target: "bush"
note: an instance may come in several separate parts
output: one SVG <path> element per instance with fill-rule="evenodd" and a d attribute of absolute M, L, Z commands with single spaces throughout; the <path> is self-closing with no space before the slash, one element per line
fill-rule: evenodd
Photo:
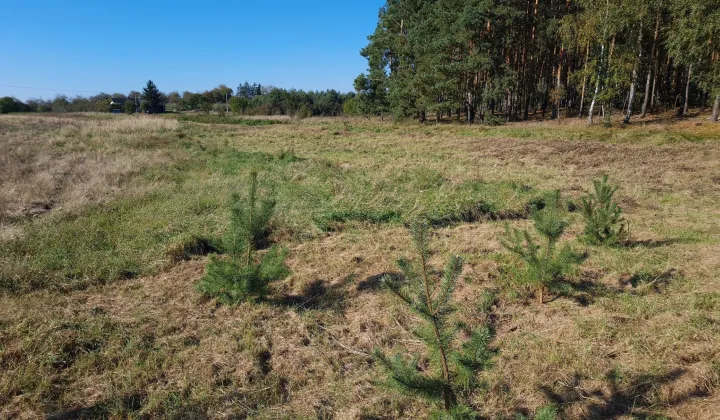
<path fill-rule="evenodd" d="M 97 112 L 104 113 L 111 112 L 113 108 L 114 107 L 109 104 L 109 102 L 103 101 L 98 101 L 100 102 L 96 102 L 93 106 L 93 109 Z"/>
<path fill-rule="evenodd" d="M 250 102 L 249 99 L 242 97 L 232 97 L 229 101 L 229 105 L 232 112 L 236 114 L 244 114 L 250 106 Z"/>
<path fill-rule="evenodd" d="M 134 101 L 127 100 L 124 105 L 124 112 L 127 114 L 134 114 L 136 111 L 136 106 L 134 102 Z"/>
<path fill-rule="evenodd" d="M 292 112 L 292 117 L 297 120 L 305 119 L 311 117 L 312 115 L 312 111 L 310 107 L 306 105 L 302 105 L 302 106 L 293 113 Z"/>
<path fill-rule="evenodd" d="M 274 211 L 275 200 L 258 197 L 257 172 L 250 174 L 247 197 L 243 199 L 237 194 L 233 195 L 230 226 L 223 239 L 223 245 L 228 255 L 229 259 L 222 259 L 216 256 L 212 256 L 206 267 L 206 272 L 198 285 L 199 290 L 208 296 L 217 298 L 221 303 L 232 304 L 247 300 L 260 300 L 266 295 L 268 283 L 286 277 L 289 273 L 284 263 L 287 251 L 274 245 L 265 254 L 258 258 L 255 251 L 266 243 L 269 232 L 269 223 Z"/>
<path fill-rule="evenodd" d="M 14 112 L 29 112 L 30 110 L 28 106 L 24 103 L 17 99 L 13 97 L 2 97 L 0 100 L 0 114 L 4 114 Z"/>
<path fill-rule="evenodd" d="M 207 101 L 203 101 L 199 106 L 199 108 L 203 113 L 207 115 L 211 112 L 213 108 L 213 104 Z"/>
<path fill-rule="evenodd" d="M 464 328 L 468 339 L 460 345 L 456 345 L 457 328 L 451 324 L 450 317 L 453 312 L 452 296 L 463 265 L 460 256 L 451 256 L 440 279 L 435 277 L 435 272 L 427 263 L 430 253 L 428 246 L 430 224 L 425 221 L 415 223 L 410 227 L 419 260 L 415 265 L 405 259 L 397 262 L 404 275 L 404 281 L 395 280 L 390 276 L 383 277 L 383 283 L 413 311 L 424 323 L 413 331 L 428 350 L 430 368 L 420 368 L 418 356 L 414 356 L 409 360 L 401 355 L 390 357 L 376 349 L 374 355 L 390 376 L 388 385 L 401 391 L 442 403 L 444 411 L 435 413 L 434 418 L 476 418 L 476 414 L 467 406 L 458 403 L 458 395 L 468 395 L 477 386 L 476 373 L 490 367 L 494 351 L 488 348 L 493 334 L 487 326 L 473 331 Z"/>
<path fill-rule="evenodd" d="M 353 97 L 346 100 L 343 104 L 343 114 L 346 116 L 356 116 L 361 114 L 359 104 L 357 98 Z"/>
<path fill-rule="evenodd" d="M 538 288 L 538 300 L 541 305 L 544 301 L 544 294 L 545 288 L 554 289 L 558 282 L 574 265 L 581 263 L 583 257 L 575 252 L 568 244 L 557 250 L 557 244 L 568 225 L 567 221 L 563 219 L 560 213 L 559 195 L 555 195 L 541 210 L 533 210 L 532 217 L 535 229 L 545 241 L 543 245 L 538 244 L 531 234 L 526 230 L 511 229 L 506 225 L 506 238 L 500 241 L 504 247 L 518 256 L 523 260 L 525 265 L 523 281 Z"/>
<path fill-rule="evenodd" d="M 627 223 L 622 216 L 622 209 L 613 201 L 613 197 L 618 187 L 608 184 L 608 175 L 604 175 L 600 180 L 593 181 L 594 191 L 581 198 L 581 212 L 585 221 L 584 239 L 589 243 L 597 245 L 613 245 L 628 239 Z"/>
<path fill-rule="evenodd" d="M 481 122 L 482 125 L 491 126 L 499 126 L 504 125 L 505 121 L 504 117 L 491 114 L 489 114 L 485 116 L 485 117 Z"/>

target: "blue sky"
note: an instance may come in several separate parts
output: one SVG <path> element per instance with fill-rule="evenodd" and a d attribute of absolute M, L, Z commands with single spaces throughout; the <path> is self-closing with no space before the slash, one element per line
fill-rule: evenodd
<path fill-rule="evenodd" d="M 32 97 L 53 98 L 57 93 L 90 95 L 98 92 L 123 93 L 140 89 L 149 78 L 163 91 L 203 91 L 223 83 L 234 89 L 240 82 L 247 81 L 287 88 L 352 90 L 352 80 L 367 67 L 359 52 L 376 26 L 378 9 L 385 3 L 381 0 L 263 1 L 136 1 L 118 0 L 72 1 L 0 0 L 0 96 L 14 96 L 23 100 Z"/>

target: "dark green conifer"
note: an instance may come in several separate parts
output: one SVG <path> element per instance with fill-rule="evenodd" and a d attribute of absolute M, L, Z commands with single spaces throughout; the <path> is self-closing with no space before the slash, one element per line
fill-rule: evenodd
<path fill-rule="evenodd" d="M 435 418 L 476 418 L 473 410 L 458 402 L 458 396 L 467 395 L 477 386 L 476 373 L 492 366 L 490 360 L 494 352 L 488 347 L 492 336 L 490 329 L 485 327 L 472 331 L 464 331 L 470 337 L 459 346 L 457 342 L 458 327 L 452 324 L 451 317 L 453 311 L 452 298 L 463 264 L 459 256 L 450 257 L 441 276 L 436 275 L 428 262 L 430 255 L 428 244 L 430 225 L 425 221 L 415 223 L 410 227 L 418 258 L 414 264 L 407 260 L 399 260 L 398 265 L 404 274 L 402 282 L 385 275 L 383 280 L 389 290 L 403 301 L 423 322 L 412 331 L 425 345 L 428 351 L 429 364 L 428 368 L 420 368 L 418 355 L 411 358 L 399 354 L 389 357 L 377 349 L 374 354 L 389 375 L 388 384 L 395 389 L 431 400 L 442 404 L 444 411 L 436 413 Z"/>
<path fill-rule="evenodd" d="M 608 183 L 608 175 L 604 175 L 601 179 L 593 181 L 594 191 L 588 194 L 581 199 L 581 212 L 585 220 L 585 229 L 584 234 L 585 238 L 589 243 L 597 245 L 613 245 L 628 239 L 627 223 L 622 214 L 622 210 L 617 203 L 612 200 L 618 187 Z"/>
<path fill-rule="evenodd" d="M 262 299 L 266 295 L 269 282 L 285 278 L 289 273 L 284 261 L 288 250 L 273 245 L 265 254 L 257 258 L 256 249 L 263 245 L 269 233 L 269 223 L 274 211 L 275 200 L 259 197 L 258 188 L 257 173 L 252 171 L 249 180 L 247 197 L 241 197 L 237 194 L 232 195 L 231 219 L 229 228 L 223 239 L 223 245 L 228 254 L 229 259 L 222 259 L 216 256 L 212 256 L 206 267 L 206 273 L 198 285 L 199 290 L 208 296 L 215 297 L 223 303 L 232 304 L 242 301 Z"/>
<path fill-rule="evenodd" d="M 528 230 L 511 229 L 506 225 L 506 237 L 500 242 L 504 247 L 520 257 L 525 263 L 525 272 L 522 278 L 525 282 L 538 288 L 538 301 L 541 305 L 544 301 L 544 292 L 546 288 L 553 288 L 572 266 L 580 263 L 583 257 L 577 253 L 567 244 L 558 250 L 557 244 L 569 223 L 562 217 L 559 207 L 559 195 L 550 198 L 544 208 L 534 211 L 532 215 L 535 229 L 544 240 L 544 244 L 539 244 Z"/>
<path fill-rule="evenodd" d="M 156 112 L 159 110 L 162 100 L 162 94 L 152 80 L 148 80 L 147 84 L 143 89 L 142 95 L 141 97 L 143 102 L 147 103 L 147 110 L 152 112 Z"/>

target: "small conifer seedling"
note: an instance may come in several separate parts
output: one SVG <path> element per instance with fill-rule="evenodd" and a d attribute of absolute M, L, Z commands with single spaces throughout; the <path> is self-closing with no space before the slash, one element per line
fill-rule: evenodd
<path fill-rule="evenodd" d="M 267 286 L 271 282 L 285 277 L 289 274 L 284 262 L 287 251 L 274 245 L 261 257 L 256 256 L 257 247 L 266 241 L 269 230 L 269 223 L 275 207 L 275 200 L 258 197 L 258 175 L 254 171 L 249 178 L 247 198 L 236 194 L 232 195 L 231 219 L 229 228 L 222 241 L 229 258 L 222 259 L 212 255 L 206 267 L 206 272 L 198 285 L 199 290 L 207 296 L 215 297 L 222 303 L 233 304 L 246 300 L 260 300 L 267 294 Z"/>
<path fill-rule="evenodd" d="M 587 242 L 596 245 L 613 245 L 628 239 L 627 221 L 622 217 L 622 210 L 613 199 L 615 193 L 618 187 L 608 183 L 608 176 L 604 175 L 601 179 L 593 181 L 594 191 L 581 198 L 581 212 L 585 221 L 585 225 L 584 236 Z"/>
<path fill-rule="evenodd" d="M 489 343 L 492 337 L 491 330 L 485 326 L 473 331 L 463 328 L 469 338 L 459 345 L 457 335 L 459 328 L 452 324 L 450 318 L 453 311 L 452 298 L 463 264 L 460 256 L 452 256 L 447 263 L 442 275 L 436 275 L 428 263 L 430 252 L 428 247 L 429 225 L 426 221 L 412 224 L 411 232 L 419 260 L 414 264 L 407 260 L 399 260 L 398 265 L 404 275 L 402 280 L 396 280 L 389 276 L 383 277 L 383 282 L 391 292 L 402 300 L 423 322 L 412 331 L 428 349 L 428 363 L 421 364 L 417 356 L 409 358 L 399 354 L 391 357 L 376 349 L 374 355 L 389 374 L 388 386 L 413 395 L 427 398 L 442 405 L 443 410 L 437 412 L 434 418 L 476 418 L 472 408 L 458 403 L 458 395 L 467 395 L 477 386 L 476 373 L 490 367 L 493 350 L 489 349 Z"/>
<path fill-rule="evenodd" d="M 544 303 L 544 289 L 554 287 L 562 276 L 567 273 L 572 266 L 581 262 L 582 256 L 574 252 L 570 246 L 566 245 L 558 250 L 556 245 L 569 224 L 562 217 L 559 210 L 559 197 L 554 196 L 543 209 L 534 211 L 532 215 L 535 229 L 543 239 L 544 243 L 540 245 L 533 236 L 526 230 L 511 229 L 506 225 L 506 237 L 500 242 L 504 247 L 520 257 L 525 263 L 525 271 L 523 280 L 532 285 L 537 287 L 537 297 L 540 304 Z"/>

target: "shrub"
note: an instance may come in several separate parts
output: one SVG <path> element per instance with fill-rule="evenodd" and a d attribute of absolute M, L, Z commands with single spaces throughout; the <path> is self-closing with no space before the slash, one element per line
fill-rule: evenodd
<path fill-rule="evenodd" d="M 232 304 L 247 300 L 258 300 L 264 298 L 269 283 L 286 277 L 289 273 L 284 261 L 287 254 L 286 249 L 273 246 L 263 255 L 258 258 L 255 251 L 266 243 L 269 230 L 269 222 L 273 214 L 275 204 L 274 200 L 258 197 L 258 188 L 257 173 L 252 171 L 249 180 L 247 197 L 243 199 L 235 193 L 232 198 L 231 219 L 229 228 L 223 239 L 223 245 L 228 254 L 227 260 L 213 255 L 206 267 L 206 272 L 198 285 L 199 290 L 207 296 L 216 297 L 221 303 Z"/>
<path fill-rule="evenodd" d="M 346 116 L 356 116 L 361 114 L 357 98 L 353 97 L 346 100 L 343 104 L 343 114 Z"/>
<path fill-rule="evenodd" d="M 547 205 L 543 209 L 533 211 L 532 216 L 535 229 L 545 241 L 543 245 L 538 244 L 533 236 L 526 230 L 511 229 L 506 225 L 506 238 L 500 241 L 504 247 L 520 257 L 525 262 L 525 271 L 523 281 L 538 288 L 538 300 L 541 305 L 544 301 L 544 292 L 546 287 L 551 289 L 558 285 L 558 281 L 575 265 L 580 263 L 583 257 L 575 252 L 570 246 L 566 245 L 558 250 L 557 244 L 568 225 L 567 221 L 562 218 L 559 207 L 559 198 L 557 195 L 548 201 Z"/>
<path fill-rule="evenodd" d="M 300 120 L 308 118 L 312 116 L 312 111 L 310 107 L 306 105 L 303 105 L 298 109 L 292 113 L 292 117 L 297 120 Z"/>
<path fill-rule="evenodd" d="M 500 126 L 504 124 L 505 123 L 505 119 L 503 117 L 495 115 L 489 114 L 485 116 L 485 117 L 481 122 L 482 125 L 493 126 Z"/>
<path fill-rule="evenodd" d="M 207 101 L 203 101 L 200 105 L 199 108 L 204 114 L 209 115 L 213 108 L 213 104 L 211 102 Z"/>
<path fill-rule="evenodd" d="M 587 242 L 597 245 L 613 245 L 628 239 L 627 223 L 622 214 L 622 209 L 613 201 L 613 197 L 618 187 L 608 183 L 608 176 L 604 175 L 601 179 L 593 181 L 594 191 L 582 197 L 580 209 L 585 221 L 584 237 Z"/>
<path fill-rule="evenodd" d="M 19 100 L 13 97 L 2 97 L 0 100 L 0 114 L 4 114 L 14 112 L 28 112 L 31 110 L 26 104 Z"/>
<path fill-rule="evenodd" d="M 134 101 L 128 100 L 124 103 L 124 105 L 123 109 L 126 114 L 134 114 L 136 111 L 136 105 Z"/>
<path fill-rule="evenodd" d="M 437 278 L 428 263 L 430 252 L 428 248 L 429 222 L 415 222 L 411 227 L 412 238 L 420 260 L 415 264 L 403 259 L 397 262 L 404 275 L 403 282 L 388 276 L 383 277 L 383 282 L 391 292 L 401 299 L 424 322 L 412 332 L 422 341 L 428 350 L 429 367 L 421 369 L 417 355 L 410 359 L 399 354 L 389 357 L 379 350 L 375 350 L 374 355 L 389 375 L 388 385 L 401 391 L 442 403 L 444 411 L 436 413 L 435 418 L 475 418 L 476 414 L 468 407 L 458 403 L 458 395 L 467 395 L 477 386 L 476 373 L 490 367 L 493 351 L 488 348 L 492 336 L 490 328 L 483 327 L 473 331 L 463 328 L 469 337 L 461 346 L 456 345 L 457 328 L 451 324 L 450 317 L 453 312 L 452 296 L 463 265 L 460 256 L 451 256 L 441 277 Z"/>

